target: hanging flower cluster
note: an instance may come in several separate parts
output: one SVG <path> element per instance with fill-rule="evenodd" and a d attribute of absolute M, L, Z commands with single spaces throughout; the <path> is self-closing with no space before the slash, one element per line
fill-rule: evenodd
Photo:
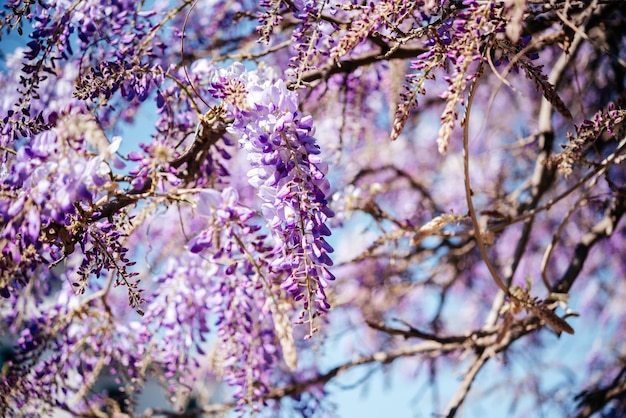
<path fill-rule="evenodd" d="M 267 390 L 270 385 L 271 370 L 277 361 L 280 344 L 286 359 L 293 348 L 284 344 L 274 330 L 283 318 L 283 312 L 269 306 L 277 299 L 265 278 L 268 266 L 261 257 L 272 249 L 265 246 L 260 225 L 247 225 L 254 215 L 253 211 L 240 205 L 237 191 L 230 186 L 221 191 L 207 190 L 200 193 L 196 205 L 197 215 L 209 224 L 187 244 L 189 252 L 169 261 L 166 273 L 158 278 L 159 289 L 150 303 L 143 320 L 142 342 L 155 348 L 155 360 L 163 367 L 165 376 L 184 384 L 192 383 L 184 372 L 194 361 L 198 369 L 198 361 L 191 348 L 201 356 L 206 355 L 206 337 L 211 329 L 210 316 L 214 319 L 218 349 L 212 357 L 213 373 L 221 375 L 234 390 L 234 396 L 241 405 L 255 403 Z M 170 389 L 174 394 L 177 385 L 171 385 Z"/>
<path fill-rule="evenodd" d="M 190 351 L 193 345 L 200 356 L 206 355 L 203 342 L 210 329 L 218 333 L 217 351 L 211 355 L 212 369 L 234 388 L 234 395 L 240 405 L 255 404 L 268 390 L 281 354 L 285 365 L 292 370 L 298 366 L 290 314 L 294 311 L 290 299 L 303 303 L 299 322 L 309 323 L 309 336 L 315 331 L 314 318 L 330 309 L 325 289 L 334 277 L 327 268 L 333 264 L 328 254 L 334 250 L 325 240 L 331 233 L 325 222 L 334 215 L 328 206 L 329 183 L 326 178 L 327 167 L 320 158 L 320 150 L 313 135 L 312 118 L 303 116 L 298 110 L 297 95 L 263 69 L 248 71 L 236 63 L 230 69 L 213 71 L 209 90 L 220 103 L 213 113 L 229 122 L 228 134 L 238 140 L 251 166 L 248 172 L 248 191 L 256 190 L 257 210 L 247 206 L 251 199 L 243 189 L 244 199 L 235 187 L 227 186 L 220 190 L 203 189 L 194 201 L 194 213 L 205 223 L 187 244 L 188 253 L 171 260 L 166 273 L 160 277 L 158 291 L 148 305 L 142 322 L 144 331 L 141 338 L 147 345 L 151 340 L 157 361 L 163 365 L 166 375 L 183 377 L 180 373 L 198 359 Z M 210 325 L 209 317 L 216 317 L 215 324 Z"/>
<path fill-rule="evenodd" d="M 12 279 L 25 273 L 31 263 L 46 262 L 44 254 L 49 258 L 48 263 L 72 252 L 69 234 L 72 222 L 79 210 L 87 209 L 101 193 L 107 183 L 110 169 L 105 160 L 110 159 L 119 146 L 121 137 L 109 144 L 93 120 L 86 115 L 74 113 L 61 117 L 57 128 L 42 133 L 34 137 L 29 144 L 19 149 L 6 171 L 0 190 L 0 242 L 1 264 L 0 289 L 8 287 Z M 36 257 L 24 257 L 23 254 L 37 254 L 44 259 Z M 88 146 L 100 152 L 95 155 L 89 152 Z"/>
<path fill-rule="evenodd" d="M 272 253 L 271 272 L 282 277 L 282 287 L 288 291 L 298 300 L 304 300 L 304 311 L 309 313 L 308 322 L 316 315 L 330 309 L 325 290 L 329 281 L 335 278 L 327 269 L 333 264 L 329 256 L 333 249 L 325 239 L 331 233 L 325 223 L 333 214 L 328 205 L 329 184 L 326 178 L 327 166 L 319 156 L 320 150 L 313 135 L 312 118 L 301 114 L 298 110 L 297 93 L 288 90 L 283 80 L 273 81 L 262 71 L 246 72 L 242 65 L 234 65 L 229 70 L 220 72 L 214 78 L 211 90 L 215 97 L 222 98 L 227 105 L 227 112 L 235 119 L 229 131 L 239 139 L 239 143 L 248 153 L 248 160 L 252 167 L 248 173 L 249 183 L 257 189 L 258 196 L 263 200 L 262 211 L 275 243 Z"/>
<path fill-rule="evenodd" d="M 47 309 L 34 312 L 26 317 L 15 316 L 7 318 L 12 329 L 22 328 L 16 340 L 17 354 L 4 365 L 3 378 L 0 382 L 0 408 L 5 414 L 7 405 L 20 409 L 24 416 L 44 416 L 51 413 L 51 405 L 63 408 L 101 408 L 106 395 L 93 390 L 97 380 L 104 371 L 115 374 L 119 371 L 118 379 L 135 382 L 128 390 L 138 390 L 146 353 L 142 346 L 138 345 L 135 330 L 117 321 L 99 298 L 83 299 L 76 295 L 72 286 L 65 284 Z M 83 399 L 86 392 L 94 392 L 90 400 Z M 97 310 L 101 314 L 93 315 Z"/>

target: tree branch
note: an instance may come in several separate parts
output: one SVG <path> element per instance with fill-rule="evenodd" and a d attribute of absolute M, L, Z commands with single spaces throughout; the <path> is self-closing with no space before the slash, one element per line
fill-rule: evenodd
<path fill-rule="evenodd" d="M 552 291 L 556 293 L 568 293 L 574 282 L 583 268 L 585 261 L 591 248 L 599 241 L 610 236 L 615 230 L 626 209 L 626 197 L 622 194 L 617 194 L 614 197 L 602 220 L 595 224 L 593 228 L 581 238 L 580 242 L 576 245 L 572 259 L 567 270 L 561 278 L 553 287 Z"/>
<path fill-rule="evenodd" d="M 308 83 L 321 79 L 327 79 L 334 74 L 343 73 L 348 74 L 363 66 L 393 59 L 401 59 L 414 58 L 428 50 L 418 47 L 412 48 L 399 48 L 388 54 L 378 51 L 363 54 L 357 57 L 336 62 L 330 65 L 320 69 L 313 70 L 306 72 L 302 75 L 301 81 Z"/>
<path fill-rule="evenodd" d="M 486 363 L 489 357 L 486 350 L 475 357 L 474 361 L 463 375 L 463 379 L 456 393 L 449 403 L 444 414 L 448 418 L 453 418 L 464 401 L 478 373 Z"/>
<path fill-rule="evenodd" d="M 547 99 L 543 98 L 540 105 L 538 126 L 539 134 L 539 144 L 540 148 L 527 190 L 529 193 L 528 198 L 518 204 L 514 216 L 518 216 L 528 210 L 535 210 L 541 198 L 549 188 L 554 181 L 555 169 L 550 167 L 546 163 L 551 154 L 554 137 L 552 122 L 553 107 Z M 512 259 L 505 268 L 503 278 L 506 285 L 510 286 L 518 266 L 524 254 L 529 239 L 533 224 L 534 216 L 530 216 L 525 222 Z M 548 77 L 548 81 L 557 88 L 562 79 L 563 74 L 568 65 L 572 60 L 581 44 L 582 38 L 576 34 L 570 50 L 562 53 L 552 69 Z M 500 309 L 505 299 L 506 293 L 500 290 L 494 299 L 490 313 L 485 321 L 486 325 L 492 325 L 496 323 Z"/>
<path fill-rule="evenodd" d="M 185 171 L 177 175 L 183 179 L 190 180 L 198 173 L 202 163 L 206 158 L 211 149 L 226 132 L 226 123 L 220 120 L 212 121 L 204 120 L 202 115 L 196 131 L 194 141 L 183 154 L 169 162 L 169 165 L 177 169 L 186 164 Z M 149 177 L 141 189 L 128 191 L 125 195 L 120 196 L 113 200 L 105 203 L 99 208 L 95 210 L 96 214 L 87 221 L 92 223 L 115 214 L 121 209 L 138 201 L 138 195 L 146 193 L 152 188 L 152 182 Z"/>
<path fill-rule="evenodd" d="M 381 321 L 376 321 L 366 320 L 367 325 L 374 329 L 393 335 L 403 336 L 405 338 L 418 338 L 438 342 L 442 344 L 460 342 L 466 341 L 470 337 L 464 336 L 459 336 L 443 337 L 433 334 L 426 333 L 414 328 L 406 323 L 408 330 L 404 330 L 387 326 Z"/>
<path fill-rule="evenodd" d="M 586 418 L 603 409 L 611 399 L 622 398 L 626 395 L 626 382 L 624 379 L 626 368 L 622 368 L 620 372 L 612 382 L 608 385 L 603 387 L 599 387 L 594 390 L 581 392 L 575 399 L 579 400 L 579 411 L 575 418 Z"/>

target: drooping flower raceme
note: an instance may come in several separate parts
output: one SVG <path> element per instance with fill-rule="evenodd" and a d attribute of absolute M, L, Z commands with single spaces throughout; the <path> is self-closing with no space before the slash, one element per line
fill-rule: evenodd
<path fill-rule="evenodd" d="M 282 343 L 292 336 L 280 336 L 283 314 L 272 306 L 278 299 L 266 278 L 268 264 L 261 256 L 272 249 L 266 246 L 260 225 L 248 225 L 255 212 L 240 205 L 237 191 L 230 186 L 221 191 L 207 190 L 200 192 L 196 206 L 196 214 L 209 224 L 187 244 L 189 253 L 171 259 L 166 273 L 159 278 L 159 291 L 149 305 L 143 321 L 146 326 L 141 339 L 147 344 L 151 343 L 157 353 L 155 359 L 163 365 L 167 377 L 178 376 L 177 383 L 191 384 L 183 372 L 196 357 L 191 351 L 193 340 L 199 356 L 205 355 L 204 337 L 212 330 L 208 318 L 213 316 L 218 340 L 211 361 L 213 371 L 233 387 L 238 404 L 254 403 L 268 390 L 279 352 L 278 346 L 282 346 L 283 355 L 288 363 L 293 346 Z"/>
<path fill-rule="evenodd" d="M 301 114 L 298 110 L 297 94 L 289 90 L 283 80 L 273 81 L 270 75 L 262 70 L 247 73 L 242 65 L 233 65 L 229 70 L 216 73 L 212 86 L 212 92 L 215 97 L 224 99 L 228 114 L 235 119 L 228 132 L 238 137 L 240 146 L 248 152 L 247 158 L 252 167 L 248 173 L 248 179 L 262 201 L 262 212 L 275 244 L 272 251 L 271 272 L 280 277 L 283 287 L 298 300 L 303 300 L 304 306 L 302 317 L 308 312 L 307 322 L 330 307 L 324 290 L 334 277 L 327 267 L 333 264 L 329 256 L 333 249 L 324 239 L 331 234 L 325 223 L 333 214 L 326 204 L 329 184 L 325 176 L 328 168 L 319 156 L 320 150 L 313 135 L 312 118 Z"/>
<path fill-rule="evenodd" d="M 3 378 L 0 382 L 0 406 L 6 407 L 5 401 L 22 412 L 23 416 L 49 416 L 51 403 L 61 408 L 73 407 L 77 410 L 92 407 L 96 409 L 103 407 L 105 394 L 96 392 L 93 387 L 100 375 L 106 371 L 116 375 L 115 368 L 120 371 L 118 378 L 127 382 L 132 380 L 137 384 L 146 359 L 144 347 L 137 344 L 137 334 L 135 330 L 122 323 L 104 306 L 102 301 L 96 298 L 81 299 L 70 284 L 65 283 L 54 301 L 44 310 L 36 309 L 15 322 L 25 321 L 16 340 L 17 355 L 6 364 Z M 91 392 L 92 396 L 85 398 L 86 392 Z M 138 390 L 138 386 L 134 386 L 128 390 Z M 99 315 L 92 314 L 99 311 Z"/>
<path fill-rule="evenodd" d="M 225 112 L 220 116 L 230 121 L 229 133 L 237 139 L 249 162 L 248 182 L 256 192 L 256 206 L 247 194 L 241 199 L 236 189 L 228 186 L 219 191 L 207 189 L 199 193 L 194 212 L 208 223 L 186 244 L 190 254 L 176 260 L 163 282 L 174 294 L 165 305 L 160 300 L 170 293 L 162 290 L 147 310 L 144 320 L 149 323 L 162 315 L 153 315 L 176 298 L 183 297 L 194 318 L 215 315 L 219 349 L 212 361 L 221 365 L 216 371 L 235 389 L 234 396 L 241 405 L 259 399 L 278 376 L 274 372 L 281 354 L 285 365 L 292 370 L 298 366 L 291 322 L 288 318 L 292 310 L 289 296 L 304 305 L 299 321 L 309 323 L 309 335 L 315 331 L 314 318 L 330 308 L 324 289 L 334 277 L 327 269 L 332 263 L 328 254 L 334 250 L 324 239 L 331 234 L 325 223 L 333 214 L 327 206 L 328 182 L 325 177 L 327 167 L 319 158 L 320 150 L 313 135 L 312 120 L 298 112 L 296 94 L 288 90 L 283 81 L 274 81 L 271 75 L 262 70 L 246 72 L 243 66 L 236 64 L 227 70 L 216 71 L 211 84 L 211 93 L 222 103 L 215 108 Z M 177 344 L 160 344 L 163 358 L 181 358 L 169 349 Z M 179 329 L 185 321 L 173 320 L 164 329 Z M 180 293 L 189 288 L 208 289 L 191 291 L 194 297 Z M 210 325 L 203 322 L 201 328 L 205 333 Z M 183 277 L 184 284 L 172 284 Z M 192 254 L 199 254 L 201 261 L 193 258 Z M 207 295 L 198 299 L 200 292 Z"/>
<path fill-rule="evenodd" d="M 15 277 L 20 277 L 18 273 L 41 261 L 38 257 L 47 254 L 51 262 L 71 252 L 69 238 L 65 236 L 65 228 L 69 226 L 81 203 L 90 204 L 101 194 L 103 186 L 107 183 L 110 168 L 106 160 L 113 158 L 121 140 L 118 136 L 110 145 L 101 132 L 94 128 L 97 124 L 87 115 L 75 112 L 61 117 L 57 128 L 43 132 L 34 137 L 30 143 L 20 148 L 8 162 L 9 169 L 5 171 L 0 191 L 0 240 L 4 244 L 0 247 L 1 259 L 0 289 L 6 289 Z M 45 228 L 45 236 L 41 239 L 40 234 Z M 89 148 L 94 149 L 98 154 L 90 153 Z M 32 257 L 23 257 L 28 253 Z"/>

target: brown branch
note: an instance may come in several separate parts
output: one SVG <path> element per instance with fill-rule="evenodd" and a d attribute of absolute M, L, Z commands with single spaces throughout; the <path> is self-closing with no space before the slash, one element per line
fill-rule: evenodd
<path fill-rule="evenodd" d="M 412 188 L 418 191 L 426 198 L 433 208 L 433 211 L 441 213 L 445 212 L 442 208 L 438 207 L 432 195 L 425 185 L 415 178 L 408 172 L 403 169 L 399 168 L 392 164 L 386 164 L 375 168 L 374 167 L 364 168 L 357 172 L 350 184 L 355 184 L 363 178 L 371 174 L 380 174 L 381 172 L 389 170 L 395 173 L 397 178 L 403 178 L 407 180 Z"/>
<path fill-rule="evenodd" d="M 186 170 L 185 170 L 187 177 L 192 176 L 199 170 L 201 164 L 209 153 L 211 147 L 215 145 L 219 139 L 221 139 L 226 132 L 227 122 L 218 119 L 209 120 L 202 114 L 195 133 L 195 140 L 188 149 L 184 151 L 182 155 L 170 162 L 170 165 L 175 168 L 179 168 L 186 163 Z"/>
<path fill-rule="evenodd" d="M 418 355 L 432 357 L 459 351 L 474 350 L 480 352 L 492 346 L 491 350 L 497 353 L 505 349 L 513 342 L 523 336 L 538 329 L 542 325 L 536 317 L 529 317 L 515 323 L 511 328 L 511 332 L 499 344 L 495 344 L 498 329 L 494 327 L 480 335 L 474 334 L 467 336 L 449 337 L 451 342 L 442 343 L 435 341 L 426 341 L 413 345 L 389 351 L 381 351 L 370 355 L 364 356 L 336 367 L 325 373 L 306 381 L 296 382 L 281 388 L 271 389 L 267 399 L 279 399 L 285 396 L 294 396 L 303 392 L 311 385 L 324 384 L 348 370 L 356 366 L 373 363 L 389 364 L 400 358 Z"/>
<path fill-rule="evenodd" d="M 551 103 L 543 98 L 539 110 L 538 136 L 540 149 L 536 159 L 535 165 L 526 190 L 529 194 L 526 199 L 518 203 L 513 217 L 517 217 L 527 211 L 531 213 L 536 210 L 541 199 L 553 183 L 555 179 L 555 169 L 546 164 L 552 152 L 554 137 L 552 118 L 553 108 Z M 510 263 L 504 268 L 503 280 L 507 287 L 511 285 L 514 275 L 525 252 L 533 226 L 534 215 L 531 215 L 523 225 L 522 232 L 515 249 L 514 255 Z M 575 56 L 581 44 L 582 38 L 576 36 L 569 52 L 563 52 L 555 63 L 547 80 L 557 89 L 563 78 L 564 72 Z M 490 312 L 486 321 L 486 325 L 492 325 L 496 323 L 500 309 L 505 300 L 505 292 L 499 292 L 494 301 Z M 519 197 L 519 190 L 515 194 Z"/>
<path fill-rule="evenodd" d="M 502 281 L 497 271 L 491 262 L 487 254 L 479 222 L 473 204 L 469 165 L 469 126 L 472 106 L 479 80 L 483 70 L 482 63 L 477 72 L 478 76 L 474 81 L 470 89 L 467 101 L 465 113 L 461 123 L 463 130 L 463 162 L 464 182 L 466 202 L 468 207 L 468 211 L 471 219 L 474 231 L 474 235 L 478 249 L 483 260 L 494 281 L 505 294 L 509 293 L 508 287 Z"/>
<path fill-rule="evenodd" d="M 444 414 L 446 418 L 453 418 L 464 401 L 478 373 L 486 363 L 490 356 L 487 351 L 484 351 L 476 356 L 472 363 L 463 375 L 463 379 L 453 398 L 450 401 Z"/>
<path fill-rule="evenodd" d="M 626 381 L 624 381 L 624 376 L 626 372 L 626 368 L 622 368 L 620 372 L 616 377 L 609 385 L 602 387 L 598 387 L 593 390 L 584 391 L 577 395 L 575 399 L 579 401 L 577 418 L 587 418 L 599 411 L 610 401 L 617 398 L 623 398 L 626 394 Z"/>
<path fill-rule="evenodd" d="M 178 157 L 169 162 L 169 165 L 178 169 L 185 166 L 184 171 L 178 174 L 179 178 L 189 181 L 197 176 L 202 163 L 207 157 L 211 149 L 226 132 L 226 122 L 220 120 L 208 121 L 204 119 L 204 116 L 200 116 L 201 120 L 195 132 L 195 138 L 192 144 Z M 123 208 L 138 201 L 138 196 L 148 192 L 152 186 L 152 182 L 149 177 L 142 188 L 128 191 L 125 195 L 122 195 L 111 201 L 105 203 L 99 208 L 95 210 L 96 215 L 92 216 L 87 222 L 92 223 L 104 218 L 110 217 Z"/>
<path fill-rule="evenodd" d="M 498 328 L 493 326 L 491 330 L 482 330 L 467 336 L 454 336 L 445 338 L 446 342 L 426 341 L 410 346 L 388 351 L 381 351 L 373 354 L 360 357 L 336 367 L 324 373 L 307 380 L 296 382 L 277 388 L 272 389 L 262 398 L 266 400 L 278 400 L 285 397 L 296 396 L 306 391 L 310 386 L 324 384 L 354 367 L 374 363 L 389 364 L 400 358 L 421 355 L 431 357 L 458 352 L 475 351 L 479 356 L 486 356 L 480 367 L 492 356 L 505 350 L 514 342 L 524 336 L 539 329 L 542 325 L 540 320 L 535 317 L 528 317 L 516 322 L 511 326 L 510 332 L 498 343 Z M 187 418 L 199 414 L 225 412 L 237 405 L 232 403 L 216 404 L 210 405 L 190 411 L 178 412 L 148 409 L 140 417 L 149 418 L 160 415 L 172 418 Z M 476 373 L 481 369 L 477 367 Z"/>
<path fill-rule="evenodd" d="M 553 287 L 553 292 L 567 294 L 581 271 L 590 250 L 597 242 L 610 236 L 615 231 L 620 220 L 626 209 L 626 197 L 622 194 L 616 194 L 613 199 L 610 206 L 607 210 L 603 219 L 596 223 L 592 229 L 584 235 L 576 246 L 571 261 L 567 270 L 561 278 Z"/>
<path fill-rule="evenodd" d="M 336 62 L 323 68 L 309 71 L 304 73 L 301 78 L 301 81 L 308 83 L 321 79 L 327 79 L 334 74 L 343 73 L 349 74 L 358 68 L 364 66 L 387 60 L 414 58 L 428 50 L 417 46 L 413 48 L 399 48 L 388 54 L 378 51 L 363 54 L 357 57 Z"/>
<path fill-rule="evenodd" d="M 433 341 L 443 344 L 452 343 L 460 343 L 466 341 L 473 336 L 480 335 L 485 335 L 485 333 L 473 334 L 469 336 L 457 336 L 443 337 L 433 334 L 426 333 L 414 328 L 407 323 L 408 330 L 404 330 L 387 326 L 381 321 L 366 320 L 367 325 L 374 329 L 393 335 L 403 336 L 405 338 L 418 338 L 426 340 Z"/>
<path fill-rule="evenodd" d="M 505 336 L 498 342 L 498 339 L 488 345 L 476 345 L 476 356 L 466 371 L 463 375 L 464 377 L 457 391 L 448 404 L 444 417 L 449 418 L 454 417 L 467 396 L 476 377 L 479 372 L 489 359 L 493 357 L 497 354 L 506 350 L 513 343 L 524 336 L 533 332 L 542 327 L 542 323 L 540 319 L 536 317 L 529 317 L 517 322 Z"/>

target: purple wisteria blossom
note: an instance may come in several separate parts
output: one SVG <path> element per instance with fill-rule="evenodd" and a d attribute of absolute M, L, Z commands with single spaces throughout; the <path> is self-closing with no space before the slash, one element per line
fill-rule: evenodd
<path fill-rule="evenodd" d="M 61 117 L 57 128 L 43 132 L 35 136 L 30 143 L 24 146 L 7 162 L 10 167 L 0 188 L 0 218 L 2 222 L 0 237 L 5 240 L 2 249 L 0 287 L 5 289 L 17 285 L 15 279 L 23 275 L 25 269 L 33 269 L 32 261 L 19 255 L 28 249 L 38 254 L 38 262 L 45 261 L 51 263 L 72 252 L 74 243 L 68 230 L 76 219 L 91 210 L 91 205 L 99 198 L 109 182 L 111 170 L 109 161 L 122 164 L 114 155 L 122 139 L 118 137 L 110 145 L 96 123 L 90 116 L 75 112 Z"/>
<path fill-rule="evenodd" d="M 106 394 L 97 394 L 86 404 L 84 400 L 84 392 L 92 390 L 98 378 L 104 371 L 117 376 L 118 383 L 130 390 L 137 390 L 141 372 L 144 367 L 145 354 L 143 348 L 137 345 L 138 335 L 132 327 L 119 322 L 98 298 L 79 298 L 67 283 L 57 294 L 57 299 L 45 310 L 31 310 L 27 316 L 12 318 L 12 326 L 21 328 L 15 344 L 19 351 L 14 359 L 5 364 L 5 372 L 0 386 L 3 396 L 10 396 L 15 407 L 21 408 L 24 414 L 38 414 L 50 411 L 51 406 L 82 408 L 89 410 L 104 408 Z M 95 310 L 103 310 L 102 314 L 97 316 L 89 315 Z"/>
<path fill-rule="evenodd" d="M 184 371 L 200 368 L 199 363 L 209 355 L 206 342 L 212 329 L 216 331 L 219 342 L 211 360 L 214 374 L 221 375 L 235 390 L 234 395 L 240 405 L 255 403 L 266 393 L 271 382 L 271 370 L 278 361 L 282 349 L 285 361 L 291 361 L 293 346 L 293 336 L 285 330 L 283 305 L 279 306 L 280 290 L 268 281 L 269 267 L 263 256 L 272 250 L 265 243 L 265 235 L 260 235 L 261 226 L 249 224 L 255 213 L 240 205 L 237 190 L 226 187 L 222 192 L 207 190 L 200 193 L 196 205 L 197 214 L 207 222 L 207 226 L 188 243 L 188 253 L 170 261 L 166 273 L 158 278 L 159 290 L 150 303 L 142 321 L 146 325 L 141 339 L 155 350 L 154 357 L 168 378 L 177 377 L 177 382 L 191 387 L 193 382 Z M 171 385 L 170 390 L 175 393 L 178 385 Z"/>
<path fill-rule="evenodd" d="M 234 65 L 231 69 L 217 73 L 211 86 L 213 94 L 225 101 L 227 114 L 235 119 L 229 130 L 247 153 L 247 158 L 252 168 L 248 171 L 248 181 L 256 189 L 262 202 L 262 213 L 271 232 L 275 247 L 272 251 L 271 269 L 274 274 L 281 276 L 281 285 L 297 300 L 303 300 L 304 312 L 308 312 L 307 321 L 312 322 L 314 316 L 330 308 L 325 291 L 329 281 L 335 279 L 328 269 L 332 264 L 329 254 L 334 250 L 325 240 L 331 233 L 325 223 L 333 214 L 328 205 L 329 182 L 326 178 L 327 166 L 319 156 L 320 150 L 314 135 L 311 117 L 302 115 L 298 110 L 297 94 L 287 89 L 283 80 L 272 81 L 271 75 L 260 72 L 246 72 L 242 65 Z"/>

